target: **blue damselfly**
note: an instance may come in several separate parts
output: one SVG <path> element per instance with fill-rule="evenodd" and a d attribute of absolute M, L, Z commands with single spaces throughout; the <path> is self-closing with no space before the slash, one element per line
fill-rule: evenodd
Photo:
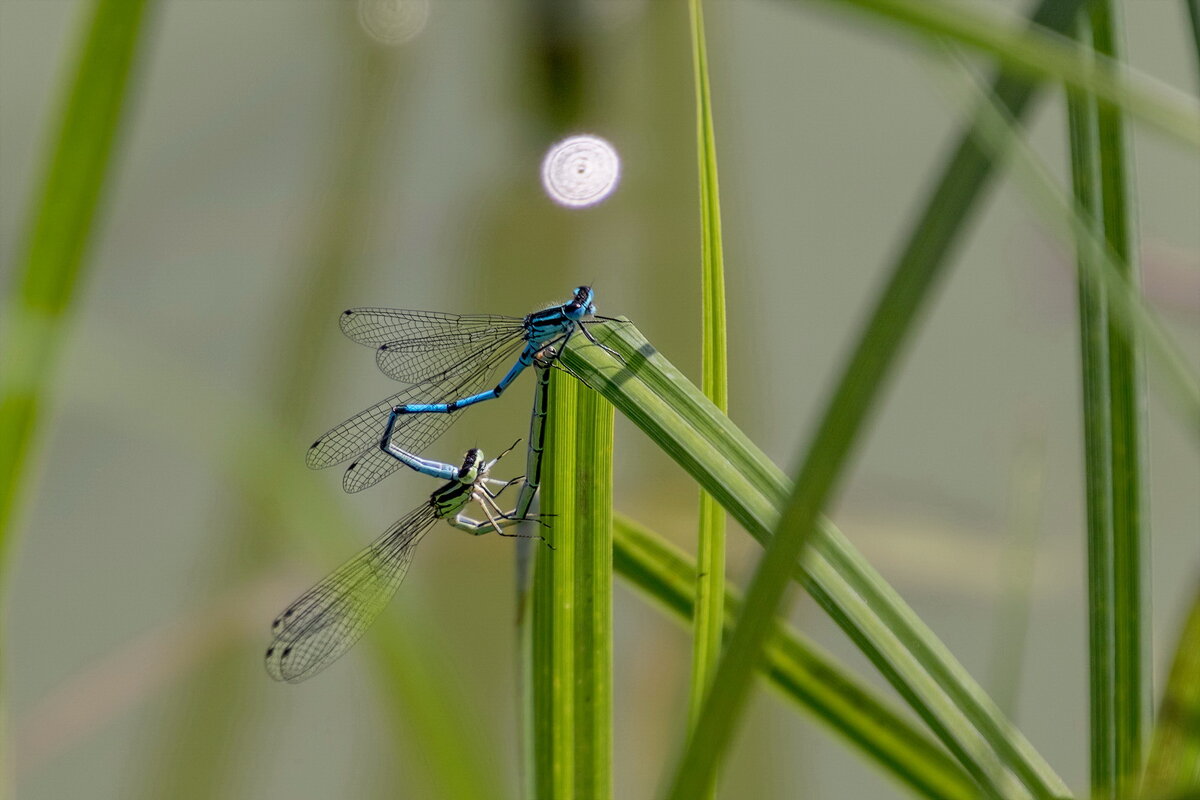
<path fill-rule="evenodd" d="M 366 409 L 327 432 L 310 447 L 305 461 L 311 468 L 322 468 L 352 460 L 343 477 L 343 486 L 348 493 L 367 488 L 393 472 L 402 463 L 429 475 L 444 477 L 427 466 L 433 462 L 397 459 L 380 445 L 385 430 L 402 451 L 415 456 L 449 428 L 462 408 L 497 397 L 542 353 L 558 354 L 577 330 L 596 344 L 586 325 L 609 319 L 596 316 L 592 288 L 578 286 L 570 301 L 519 318 L 495 315 L 456 315 L 433 312 L 377 308 L 350 309 L 341 316 L 341 329 L 352 340 L 376 348 L 376 364 L 388 376 L 414 385 Z M 492 389 L 482 390 L 497 367 L 515 358 L 508 371 Z"/>

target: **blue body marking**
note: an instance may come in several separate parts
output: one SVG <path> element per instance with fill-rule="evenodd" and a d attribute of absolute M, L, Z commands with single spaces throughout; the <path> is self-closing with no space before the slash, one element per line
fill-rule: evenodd
<path fill-rule="evenodd" d="M 573 334 L 582 328 L 582 320 L 595 314 L 594 291 L 589 287 L 576 287 L 573 299 L 560 306 L 532 313 L 525 318 L 526 344 L 516 362 L 493 389 L 444 403 L 426 404 L 408 404 L 397 406 L 393 412 L 398 414 L 451 413 L 475 404 L 497 398 L 523 371 L 531 365 L 542 351 L 561 352 Z"/>
<path fill-rule="evenodd" d="M 396 421 L 400 415 L 397 410 L 393 409 L 379 445 L 383 452 L 405 465 L 422 474 L 443 480 L 456 480 L 460 472 L 460 468 L 447 463 L 421 458 L 404 450 L 392 441 Z"/>

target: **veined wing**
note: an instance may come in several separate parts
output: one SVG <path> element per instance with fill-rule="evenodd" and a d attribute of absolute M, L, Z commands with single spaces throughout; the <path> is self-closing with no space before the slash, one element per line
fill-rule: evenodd
<path fill-rule="evenodd" d="M 265 666 L 273 679 L 295 683 L 307 679 L 323 669 L 351 648 L 392 598 L 411 564 L 416 543 L 437 520 L 434 508 L 427 502 L 395 523 L 373 543 L 294 601 L 272 622 L 273 639 L 266 652 Z"/>
<path fill-rule="evenodd" d="M 515 358 L 520 342 L 515 340 L 509 347 L 489 354 L 485 360 L 475 362 L 473 371 L 451 374 L 438 382 L 418 384 L 394 395 L 366 409 L 332 429 L 314 443 L 307 452 L 306 463 L 311 468 L 322 468 L 354 459 L 343 477 L 343 487 L 348 492 L 356 492 L 373 485 L 403 465 L 378 448 L 393 406 L 414 403 L 438 403 L 447 402 L 477 393 L 486 386 L 496 365 Z M 393 432 L 393 441 L 409 453 L 418 454 L 447 430 L 457 419 L 461 411 L 447 414 L 429 413 L 404 415 L 397 419 Z"/>
<path fill-rule="evenodd" d="M 484 356 L 493 349 L 503 347 L 510 341 L 524 338 L 524 319 L 498 315 L 455 315 L 436 312 L 378 308 L 358 308 L 345 311 L 340 320 L 341 329 L 350 338 L 359 343 L 377 348 L 376 360 L 380 370 L 393 379 L 408 382 L 421 382 L 440 379 L 455 372 L 469 369 L 472 361 Z"/>
<path fill-rule="evenodd" d="M 500 315 L 459 315 L 420 310 L 363 307 L 350 309 L 343 313 L 339 324 L 344 334 L 356 342 L 369 346 L 377 346 L 390 342 L 412 338 L 451 339 L 461 335 L 477 334 L 481 332 L 502 329 L 523 329 L 523 318 Z"/>

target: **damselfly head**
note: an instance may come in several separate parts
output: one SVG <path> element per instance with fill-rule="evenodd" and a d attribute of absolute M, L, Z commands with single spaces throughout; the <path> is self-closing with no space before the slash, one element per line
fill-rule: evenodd
<path fill-rule="evenodd" d="M 568 317 L 577 320 L 595 313 L 594 292 L 590 286 L 575 287 L 573 299 L 565 306 L 564 311 Z"/>
<path fill-rule="evenodd" d="M 474 483 L 477 479 L 479 471 L 479 466 L 483 459 L 482 451 L 477 448 L 472 448 L 466 452 L 462 466 L 458 473 L 458 480 L 463 483 Z"/>

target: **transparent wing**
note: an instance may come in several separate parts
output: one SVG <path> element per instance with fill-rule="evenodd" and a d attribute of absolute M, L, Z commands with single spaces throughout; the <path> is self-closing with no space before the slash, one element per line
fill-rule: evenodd
<path fill-rule="evenodd" d="M 356 492 L 373 485 L 403 465 L 378 448 L 393 406 L 414 403 L 444 403 L 477 393 L 486 386 L 496 366 L 503 362 L 514 361 L 521 342 L 515 339 L 508 347 L 495 350 L 484 359 L 474 361 L 470 371 L 454 372 L 438 381 L 422 383 L 408 388 L 364 410 L 329 431 L 311 446 L 306 456 L 306 463 L 311 468 L 324 468 L 353 459 L 343 478 L 343 488 L 348 492 Z M 431 413 L 404 415 L 398 419 L 393 431 L 393 441 L 409 453 L 418 454 L 444 433 L 457 419 L 461 411 L 447 414 Z"/>
<path fill-rule="evenodd" d="M 425 311 L 377 308 L 358 308 L 345 311 L 340 320 L 341 329 L 348 337 L 361 344 L 377 347 L 376 361 L 381 371 L 394 379 L 407 382 L 422 382 L 440 379 L 456 372 L 468 370 L 472 362 L 510 341 L 523 338 L 525 332 L 523 319 L 497 315 L 456 315 Z"/>
<path fill-rule="evenodd" d="M 272 623 L 273 639 L 266 652 L 265 667 L 274 680 L 296 683 L 315 675 L 350 649 L 376 618 L 394 595 L 412 560 L 416 543 L 438 518 L 431 504 L 423 504 L 395 523 L 373 543 L 289 605 Z"/>

